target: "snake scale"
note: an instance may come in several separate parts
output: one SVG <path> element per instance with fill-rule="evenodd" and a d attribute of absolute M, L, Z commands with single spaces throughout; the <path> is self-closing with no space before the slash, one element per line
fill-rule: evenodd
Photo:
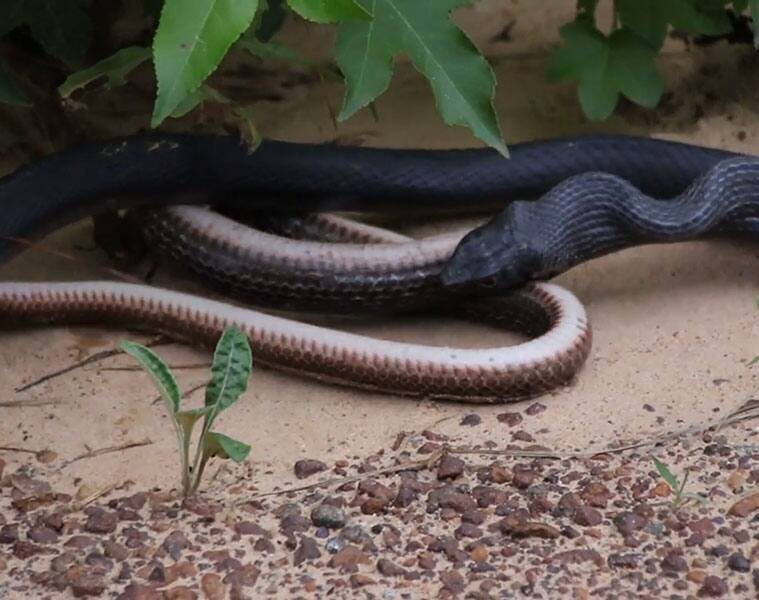
<path fill-rule="evenodd" d="M 265 141 L 253 154 L 233 138 L 195 135 L 152 135 L 89 143 L 40 160 L 0 180 L 0 264 L 20 251 L 19 239 L 36 239 L 78 218 L 128 208 L 153 252 L 174 258 L 209 287 L 235 299 L 276 308 L 341 312 L 366 311 L 453 310 L 528 334 L 531 340 L 512 346 L 481 349 L 461 349 L 379 340 L 314 326 L 219 301 L 143 285 L 109 282 L 40 283 L 0 282 L 0 320 L 13 327 L 30 322 L 124 323 L 170 334 L 194 343 L 211 344 L 225 326 L 236 325 L 248 332 L 257 362 L 332 382 L 393 393 L 494 403 L 534 395 L 570 381 L 590 351 L 591 332 L 583 306 L 569 291 L 542 281 L 595 257 L 635 245 L 678 241 L 702 237 L 755 235 L 759 213 L 759 160 L 718 150 L 664 141 L 622 136 L 590 136 L 513 145 L 509 161 L 486 149 L 436 151 L 379 149 Z M 499 211 L 493 219 L 469 232 L 456 232 L 418 240 L 328 215 L 293 218 L 293 214 L 345 211 L 408 212 Z M 240 215 L 253 216 L 255 227 L 242 224 Z"/>

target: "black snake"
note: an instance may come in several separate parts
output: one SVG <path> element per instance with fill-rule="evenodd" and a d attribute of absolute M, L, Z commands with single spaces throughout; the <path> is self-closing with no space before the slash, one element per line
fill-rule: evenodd
<path fill-rule="evenodd" d="M 17 239 L 34 239 L 80 217 L 117 209 L 138 208 L 133 214 L 154 251 L 172 256 L 212 287 L 234 297 L 276 307 L 338 311 L 458 308 L 538 337 L 517 346 L 479 350 L 442 348 L 377 340 L 320 328 L 185 294 L 138 285 L 109 282 L 51 283 L 0 283 L 0 318 L 12 325 L 24 320 L 114 321 L 167 331 L 198 342 L 211 343 L 225 325 L 236 324 L 249 332 L 257 359 L 262 363 L 332 381 L 391 392 L 480 401 L 500 401 L 537 393 L 568 381 L 583 364 L 590 348 L 590 330 L 581 304 L 570 293 L 554 285 L 528 282 L 545 279 L 594 257 L 634 245 L 709 236 L 754 234 L 759 213 L 759 160 L 716 150 L 668 142 L 620 136 L 599 136 L 517 144 L 508 162 L 489 150 L 390 150 L 266 142 L 252 154 L 236 140 L 224 137 L 171 135 L 142 136 L 85 145 L 41 160 L 0 181 L 0 262 L 11 258 L 20 247 Z M 308 217 L 297 222 L 299 241 L 280 238 L 281 215 L 317 211 L 470 211 L 502 209 L 492 221 L 472 231 L 416 240 L 331 217 Z M 244 213 L 260 225 L 263 213 L 269 231 L 247 228 L 231 218 Z M 218 206 L 225 214 L 214 213 L 190 204 Z"/>

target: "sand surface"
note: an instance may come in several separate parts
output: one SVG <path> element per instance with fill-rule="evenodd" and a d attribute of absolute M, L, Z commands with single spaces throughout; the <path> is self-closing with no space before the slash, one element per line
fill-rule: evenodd
<path fill-rule="evenodd" d="M 530 422 L 537 444 L 557 450 L 582 450 L 707 424 L 739 407 L 755 394 L 756 372 L 746 364 L 759 351 L 756 261 L 759 251 L 755 245 L 719 242 L 701 242 L 631 250 L 584 265 L 557 279 L 585 303 L 595 333 L 591 358 L 574 383 L 540 399 L 547 409 Z M 548 86 L 543 77 L 547 53 L 557 40 L 557 25 L 568 18 L 573 2 L 540 3 L 483 1 L 458 16 L 491 60 L 499 80 L 497 107 L 508 142 L 598 131 L 620 132 L 684 141 L 759 154 L 759 129 L 756 118 L 759 71 L 752 50 L 721 45 L 706 50 L 670 40 L 660 62 L 666 76 L 668 96 L 655 113 L 627 105 L 604 125 L 586 123 L 578 109 L 573 86 Z M 49 447 L 59 455 L 57 466 L 90 450 L 148 440 L 150 444 L 75 462 L 48 474 L 56 489 L 73 492 L 85 484 L 93 489 L 130 480 L 140 489 L 171 487 L 176 457 L 169 423 L 146 375 L 111 368 L 131 365 L 126 356 L 112 357 L 17 394 L 17 387 L 126 339 L 143 340 L 147 337 L 113 329 L 61 327 L 0 333 L 0 402 L 15 403 L 1 408 L 0 445 L 39 450 Z M 495 425 L 495 415 L 506 410 L 523 410 L 527 405 L 474 407 L 462 404 L 419 401 L 328 386 L 256 367 L 248 393 L 220 422 L 219 429 L 252 445 L 250 464 L 259 474 L 261 488 L 293 483 L 292 464 L 307 456 L 331 463 L 342 458 L 367 455 L 391 443 L 399 431 L 430 429 L 455 436 L 461 444 L 475 444 L 486 438 L 509 442 Z M 435 112 L 427 84 L 404 62 L 400 62 L 391 90 L 377 102 L 378 122 L 367 111 L 335 128 L 329 112 L 339 106 L 341 86 L 328 82 L 282 85 L 291 75 L 270 73 L 265 83 L 280 99 L 254 102 L 257 123 L 264 135 L 288 140 L 337 141 L 375 146 L 440 148 L 478 146 L 465 129 L 445 127 Z M 93 247 L 90 223 L 81 223 L 49 238 L 47 246 L 73 255 L 76 261 L 29 251 L 0 270 L 2 280 L 102 278 L 107 259 Z M 390 338 L 467 347 L 500 340 L 504 334 L 466 323 L 431 318 L 392 320 L 347 325 L 351 330 L 380 333 Z M 209 354 L 175 344 L 159 351 L 172 364 L 205 363 Z M 84 127 L 103 132 L 107 111 L 96 93 Z M 181 386 L 187 390 L 206 378 L 204 369 L 179 370 Z M 163 285 L 194 289 L 165 269 L 156 280 Z M 0 451 L 9 469 L 32 460 L 28 455 Z M 476 411 L 486 428 L 459 428 L 461 417 Z M 125 128 L 139 122 L 141 105 L 137 102 L 120 121 Z M 509 41 L 493 39 L 514 18 Z M 285 34 L 293 41 L 301 37 L 302 26 L 295 24 Z M 315 49 L 321 35 L 327 43 L 328 31 L 308 39 Z M 450 227 L 448 222 L 424 230 Z"/>
<path fill-rule="evenodd" d="M 635 249 L 588 263 L 558 279 L 586 304 L 596 337 L 590 360 L 574 385 L 550 395 L 541 444 L 554 448 L 582 448 L 709 420 L 716 411 L 730 411 L 754 394 L 754 374 L 745 364 L 757 353 L 756 249 L 753 245 L 705 242 Z M 751 122 L 750 80 L 757 77 L 749 66 L 739 71 L 735 65 L 752 59 L 746 50 L 733 48 L 689 51 L 674 41 L 662 59 L 672 97 L 657 114 L 629 107 L 604 125 L 583 123 L 571 86 L 548 86 L 543 79 L 545 53 L 555 41 L 554 28 L 526 5 L 512 11 L 507 3 L 483 2 L 460 16 L 478 41 L 488 40 L 514 17 L 513 42 L 484 42 L 483 49 L 492 59 L 500 83 L 497 107 L 508 142 L 603 130 L 654 136 L 749 152 L 759 152 L 758 130 Z M 146 339 L 123 332 L 93 328 L 60 328 L 0 334 L 0 398 L 52 404 L 6 408 L 0 436 L 8 444 L 38 448 L 52 446 L 64 457 L 90 449 L 150 437 L 154 445 L 72 466 L 64 475 L 71 481 L 81 476 L 96 485 L 129 477 L 148 487 L 162 482 L 175 457 L 161 405 L 149 405 L 154 393 L 146 376 L 102 369 L 130 364 L 121 357 L 73 372 L 19 395 L 14 388 L 96 351 L 112 348 L 121 338 Z M 453 423 L 472 407 L 449 403 L 431 403 L 330 387 L 257 368 L 250 391 L 223 424 L 232 434 L 252 443 L 254 461 L 286 475 L 293 461 L 305 454 L 327 458 L 372 450 L 405 427 L 421 428 L 447 418 Z M 378 103 L 379 123 L 364 113 L 334 129 L 327 107 L 340 105 L 339 85 L 298 86 L 280 102 L 261 102 L 256 105 L 261 130 L 267 136 L 293 140 L 326 140 L 344 138 L 375 146 L 446 148 L 478 145 L 464 129 L 444 127 L 436 115 L 426 83 L 406 64 L 400 64 L 392 88 Z M 0 271 L 4 279 L 64 279 L 103 278 L 107 259 L 93 247 L 88 223 L 50 238 L 48 245 L 76 256 L 76 262 L 30 251 Z M 502 338 L 500 333 L 453 321 L 413 321 L 372 323 L 356 330 L 377 331 L 395 339 L 465 346 Z M 171 364 L 204 362 L 208 355 L 181 346 L 162 351 Z M 204 370 L 181 372 L 185 390 L 205 380 Z M 550 17 L 567 18 L 567 6 L 549 10 Z M 484 415 L 502 410 L 496 406 L 476 409 Z M 696 104 L 706 115 L 687 118 Z M 709 96 L 709 87 L 721 91 L 718 100 Z M 658 410 L 653 414 L 642 409 L 647 402 Z M 159 283 L 183 285 L 165 278 Z"/>

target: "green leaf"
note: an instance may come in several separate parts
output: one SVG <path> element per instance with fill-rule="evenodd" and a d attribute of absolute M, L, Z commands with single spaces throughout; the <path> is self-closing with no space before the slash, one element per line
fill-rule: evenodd
<path fill-rule="evenodd" d="M 372 102 L 387 89 L 393 74 L 393 56 L 398 53 L 407 53 L 416 68 L 430 81 L 440 114 L 448 125 L 467 125 L 477 137 L 503 154 L 508 155 L 494 109 L 495 78 L 489 65 L 466 35 L 450 21 L 450 12 L 469 0 L 437 0 L 433 2 L 421 2 L 417 0 L 361 0 L 363 5 L 375 17 L 370 22 L 347 22 L 340 25 L 336 45 L 336 60 L 346 80 L 347 89 L 339 119 L 344 120 Z"/>
<path fill-rule="evenodd" d="M 31 103 L 14 79 L 6 70 L 5 64 L 0 63 L 0 102 L 5 104 L 28 107 Z"/>
<path fill-rule="evenodd" d="M 32 2 L 26 2 L 24 11 L 25 21 L 28 25 L 34 38 L 50 55 L 59 59 L 72 68 L 77 68 L 82 64 L 84 56 L 92 41 L 92 24 L 88 14 L 84 9 L 79 0 L 36 0 Z"/>
<path fill-rule="evenodd" d="M 179 410 L 181 398 L 181 393 L 175 379 L 168 366 L 150 349 L 134 342 L 125 341 L 120 344 L 122 350 L 137 360 L 140 365 L 146 370 L 153 380 L 172 415 L 174 415 Z"/>
<path fill-rule="evenodd" d="M 83 88 L 96 80 L 105 79 L 104 85 L 107 90 L 124 84 L 126 76 L 137 67 L 151 57 L 151 49 L 144 47 L 134 46 L 121 49 L 109 57 L 102 60 L 87 68 L 71 74 L 57 90 L 62 98 L 68 98 L 73 92 Z"/>
<path fill-rule="evenodd" d="M 216 347 L 211 368 L 211 379 L 206 389 L 205 406 L 215 406 L 215 413 L 222 411 L 235 402 L 246 389 L 252 366 L 252 355 L 247 335 L 237 328 L 228 328 L 223 333 Z"/>
<path fill-rule="evenodd" d="M 656 469 L 659 474 L 670 487 L 675 492 L 679 490 L 680 486 L 677 477 L 671 472 L 667 466 L 656 458 L 657 457 L 652 456 L 653 461 Z"/>
<path fill-rule="evenodd" d="M 703 3 L 699 7 L 698 2 L 694 3 L 686 0 L 667 0 L 666 6 L 669 7 L 669 22 L 677 29 L 684 32 L 693 34 L 720 35 L 732 32 L 732 25 L 728 16 L 722 6 L 725 2 L 713 3 Z"/>
<path fill-rule="evenodd" d="M 154 59 L 158 84 L 158 94 L 151 123 L 154 128 L 160 125 L 189 95 L 197 90 L 208 76 L 216 69 L 230 47 L 250 25 L 258 8 L 259 0 L 195 0 L 191 3 L 184 0 L 166 0 L 153 43 Z"/>
<path fill-rule="evenodd" d="M 559 31 L 564 44 L 555 51 L 549 63 L 548 70 L 548 78 L 555 81 L 567 79 L 580 80 L 590 65 L 598 61 L 599 57 L 607 53 L 607 38 L 591 24 L 581 21 L 577 21 L 563 26 Z"/>
<path fill-rule="evenodd" d="M 667 0 L 617 0 L 616 7 L 622 25 L 637 33 L 650 42 L 653 47 L 659 49 L 663 43 L 668 29 L 668 20 L 662 8 L 667 6 Z"/>
<path fill-rule="evenodd" d="M 658 49 L 662 44 L 666 35 L 667 29 L 670 24 L 680 31 L 695 34 L 718 35 L 731 31 L 731 24 L 722 6 L 725 2 L 713 3 L 699 3 L 692 0 L 617 0 L 616 7 L 622 25 L 642 36 Z"/>
<path fill-rule="evenodd" d="M 584 113 L 590 120 L 603 120 L 612 114 L 621 93 L 629 99 L 643 106 L 654 107 L 658 102 L 663 91 L 663 82 L 655 64 L 655 50 L 639 36 L 624 28 L 614 31 L 608 38 L 587 21 L 581 20 L 562 27 L 561 34 L 565 44 L 554 53 L 547 73 L 552 80 L 569 79 L 579 81 L 579 98 Z"/>
<path fill-rule="evenodd" d="M 217 457 L 225 459 L 230 459 L 236 462 L 243 462 L 250 453 L 251 447 L 244 443 L 217 432 L 208 432 L 203 441 L 203 446 L 204 458 Z"/>
<path fill-rule="evenodd" d="M 371 19 L 372 13 L 364 6 L 356 0 L 287 0 L 290 8 L 304 18 L 319 23 L 332 23 L 350 20 L 366 20 Z"/>

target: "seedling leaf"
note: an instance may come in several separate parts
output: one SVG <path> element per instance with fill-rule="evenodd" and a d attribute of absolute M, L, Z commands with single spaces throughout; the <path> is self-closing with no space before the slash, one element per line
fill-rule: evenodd
<path fill-rule="evenodd" d="M 211 379 L 206 389 L 205 406 L 214 406 L 214 416 L 234 403 L 246 389 L 252 366 L 252 355 L 246 334 L 236 328 L 228 328 L 223 333 L 217 345 L 211 368 Z"/>
<path fill-rule="evenodd" d="M 204 454 L 207 458 L 214 457 L 232 460 L 239 463 L 245 460 L 249 454 L 251 447 L 244 443 L 217 432 L 208 432 L 204 439 Z"/>
<path fill-rule="evenodd" d="M 671 472 L 667 466 L 656 458 L 652 456 L 653 461 L 656 469 L 659 474 L 670 487 L 672 491 L 677 493 L 680 487 L 677 477 Z"/>
<path fill-rule="evenodd" d="M 151 377 L 159 390 L 171 414 L 174 415 L 179 410 L 181 398 L 181 393 L 175 379 L 168 366 L 150 349 L 134 342 L 125 341 L 120 344 L 122 350 L 137 360 L 140 365 L 144 368 Z"/>

